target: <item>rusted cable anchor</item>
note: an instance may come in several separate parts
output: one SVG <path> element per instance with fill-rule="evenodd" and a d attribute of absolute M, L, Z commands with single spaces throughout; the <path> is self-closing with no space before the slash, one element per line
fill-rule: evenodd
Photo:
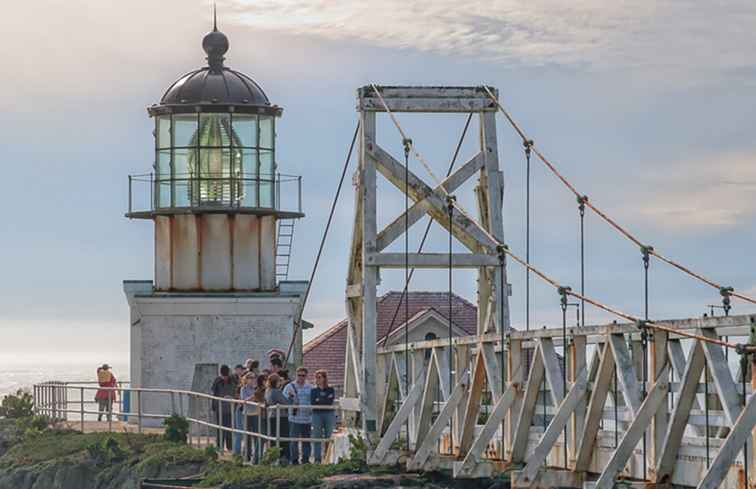
<path fill-rule="evenodd" d="M 725 316 L 728 316 L 731 309 L 731 296 L 734 291 L 734 287 L 720 287 L 719 291 L 722 298 L 722 304 Z"/>
<path fill-rule="evenodd" d="M 523 144 L 526 155 L 527 156 L 529 157 L 531 153 L 532 148 L 534 145 L 534 141 L 531 139 L 523 139 Z"/>
<path fill-rule="evenodd" d="M 642 255 L 643 263 L 645 268 L 648 268 L 650 259 L 650 255 L 652 254 L 654 250 L 653 246 L 644 245 L 640 247 L 640 248 Z"/>
<path fill-rule="evenodd" d="M 402 143 L 404 148 L 405 156 L 405 157 L 409 156 L 413 143 L 412 139 L 408 138 L 403 138 Z"/>
<path fill-rule="evenodd" d="M 500 265 L 504 265 L 506 261 L 506 257 L 508 252 L 509 252 L 509 246 L 505 244 L 497 244 L 496 249 L 498 254 Z"/>
<path fill-rule="evenodd" d="M 579 211 L 581 216 L 583 216 L 585 212 L 585 208 L 587 203 L 589 199 L 587 195 L 581 195 L 583 196 L 579 196 L 576 198 L 578 205 Z"/>
<path fill-rule="evenodd" d="M 636 327 L 640 330 L 641 338 L 642 342 L 646 343 L 651 336 L 652 335 L 651 328 L 647 320 L 640 320 L 636 321 Z"/>
<path fill-rule="evenodd" d="M 456 200 L 456 196 L 452 195 L 447 195 L 446 198 L 447 208 L 450 215 L 452 213 L 455 206 Z"/>
<path fill-rule="evenodd" d="M 572 290 L 571 287 L 565 286 L 559 286 L 558 288 L 558 292 L 560 296 L 560 304 L 563 310 L 565 310 L 567 306 L 567 297 L 568 293 Z"/>

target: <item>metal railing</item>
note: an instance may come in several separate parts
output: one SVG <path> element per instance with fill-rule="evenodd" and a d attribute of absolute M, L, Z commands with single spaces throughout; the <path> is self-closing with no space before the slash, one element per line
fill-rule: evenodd
<path fill-rule="evenodd" d="M 201 209 L 243 209 L 282 212 L 302 213 L 302 176 L 279 174 L 262 174 L 255 177 L 234 176 L 223 174 L 185 174 L 163 175 L 151 173 L 128 176 L 128 214 L 154 212 L 160 210 Z"/>
<path fill-rule="evenodd" d="M 303 453 L 303 445 L 309 443 L 329 445 L 344 426 L 336 423 L 336 419 L 344 420 L 345 411 L 359 412 L 354 408 L 343 406 L 338 400 L 333 406 L 291 405 L 271 405 L 238 399 L 217 397 L 209 394 L 177 389 L 137 388 L 119 386 L 114 388 L 99 387 L 95 382 L 69 382 L 49 381 L 33 385 L 34 414 L 46 416 L 54 423 L 67 423 L 68 428 L 88 431 L 87 423 L 100 416 L 104 417 L 108 433 L 124 426 L 115 423 L 127 421 L 136 425 L 136 432 L 142 433 L 149 428 L 147 420 L 163 420 L 175 415 L 183 416 L 190 424 L 187 442 L 190 446 L 200 447 L 214 445 L 220 453 L 229 451 L 238 452 L 237 448 L 243 447 L 241 452 L 249 461 L 252 451 L 254 455 L 251 460 L 258 462 L 271 447 L 284 448 L 291 443 L 299 444 L 299 454 Z M 289 436 L 282 428 L 282 420 L 294 409 L 314 412 L 334 412 L 333 430 L 330 437 L 303 437 Z M 144 412 L 143 406 L 150 403 L 147 396 L 162 396 L 170 399 L 170 412 L 154 413 Z M 116 398 L 106 411 L 87 408 L 96 403 L 95 394 L 98 390 L 112 392 Z M 258 416 L 258 427 L 257 431 L 246 429 L 247 416 Z M 322 459 L 337 462 L 336 457 L 327 455 L 329 451 L 324 447 Z M 242 426 L 238 426 L 237 411 L 242 411 Z M 103 430 L 103 425 L 90 426 L 90 429 Z M 246 411 L 255 409 L 258 414 L 250 414 Z M 237 442 L 235 436 L 241 437 L 241 441 Z M 124 398 L 131 400 L 124 404 Z"/>

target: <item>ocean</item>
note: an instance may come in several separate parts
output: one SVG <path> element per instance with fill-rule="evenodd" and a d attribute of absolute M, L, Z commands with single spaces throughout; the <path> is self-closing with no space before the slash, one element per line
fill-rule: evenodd
<path fill-rule="evenodd" d="M 5 361 L 0 364 L 0 398 L 10 393 L 14 393 L 19 389 L 30 389 L 36 383 L 53 380 L 58 381 L 78 382 L 83 381 L 96 381 L 96 370 L 99 365 L 95 363 L 73 360 L 64 362 L 52 362 L 48 363 L 40 362 L 33 364 L 12 363 Z M 128 360 L 117 359 L 107 362 L 112 366 L 112 371 L 118 380 L 128 380 L 129 374 Z"/>

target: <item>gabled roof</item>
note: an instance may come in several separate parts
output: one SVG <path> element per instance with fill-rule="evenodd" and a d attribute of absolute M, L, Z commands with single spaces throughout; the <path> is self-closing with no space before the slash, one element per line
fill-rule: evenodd
<path fill-rule="evenodd" d="M 427 308 L 420 311 L 409 319 L 407 323 L 408 327 L 408 332 L 410 332 L 415 328 L 424 324 L 428 319 L 433 318 L 443 325 L 448 325 L 448 315 L 443 315 L 433 308 Z M 403 339 L 405 320 L 396 325 L 382 342 L 379 338 L 379 344 L 382 345 L 390 344 L 396 338 Z M 452 319 L 452 336 L 459 336 L 468 334 L 465 330 L 458 326 L 456 322 Z"/>
<path fill-rule="evenodd" d="M 340 385 L 343 381 L 346 343 L 347 320 L 343 319 L 304 345 L 304 364 L 312 372 L 318 369 L 328 369 L 331 384 Z M 401 301 L 402 291 L 391 291 L 380 297 L 377 302 L 377 335 L 379 342 L 391 331 L 395 331 L 401 328 L 405 319 L 405 304 Z M 445 320 L 448 320 L 449 296 L 448 292 L 426 292 L 418 291 L 408 293 L 408 306 L 410 319 L 431 310 Z M 475 334 L 477 330 L 477 308 L 466 300 L 452 293 L 452 322 L 466 334 Z"/>

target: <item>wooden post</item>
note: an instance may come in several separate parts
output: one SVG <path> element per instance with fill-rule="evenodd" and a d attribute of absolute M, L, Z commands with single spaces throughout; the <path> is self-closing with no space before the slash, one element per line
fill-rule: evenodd
<path fill-rule="evenodd" d="M 377 299 L 376 295 L 378 267 L 368 266 L 368 255 L 377 252 L 376 246 L 377 226 L 376 170 L 374 162 L 367 154 L 375 146 L 376 137 L 375 112 L 362 112 L 361 117 L 360 162 L 362 181 L 362 234 L 363 293 L 362 328 L 361 397 L 362 425 L 365 432 L 372 434 L 377 431 L 378 409 L 376 371 L 377 370 L 376 353 L 377 341 L 376 318 Z"/>
<path fill-rule="evenodd" d="M 654 331 L 650 342 L 651 350 L 650 354 L 651 364 L 650 372 L 654 383 L 660 381 L 659 377 L 667 363 L 667 347 L 668 333 L 663 331 Z M 657 412 L 654 418 L 652 427 L 651 459 L 653 462 L 651 469 L 655 475 L 657 471 L 657 465 L 660 455 L 669 423 L 669 415 L 666 407 Z"/>
<path fill-rule="evenodd" d="M 507 380 L 514 390 L 514 400 L 511 407 L 508 412 L 505 423 L 506 429 L 504 459 L 511 460 L 511 451 L 514 434 L 516 430 L 517 415 L 520 411 L 524 394 L 524 389 L 525 369 L 522 344 L 524 342 L 520 339 L 511 339 L 509 346 L 509 353 L 507 356 L 508 365 L 507 372 Z"/>
<path fill-rule="evenodd" d="M 564 450 L 569 450 L 570 458 L 570 465 L 574 466 L 577 455 L 579 434 L 583 432 L 587 405 L 586 397 L 582 396 L 576 401 L 576 405 L 571 418 L 571 432 L 570 447 L 565 446 Z M 577 381 L 579 373 L 586 368 L 586 336 L 582 335 L 574 335 L 572 339 L 570 347 L 570 375 L 569 379 L 573 384 Z M 598 351 L 593 354 L 598 358 Z"/>

